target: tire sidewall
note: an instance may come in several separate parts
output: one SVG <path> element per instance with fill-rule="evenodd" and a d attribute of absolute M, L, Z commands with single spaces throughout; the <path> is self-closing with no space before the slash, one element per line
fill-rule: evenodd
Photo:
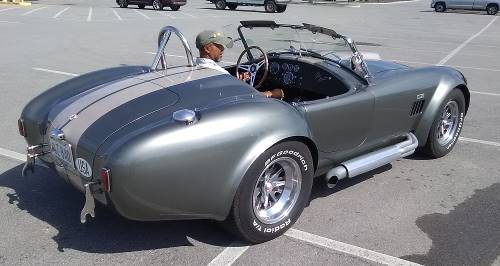
<path fill-rule="evenodd" d="M 153 9 L 158 10 L 162 10 L 163 8 L 163 6 L 161 0 L 154 0 L 153 3 Z"/>
<path fill-rule="evenodd" d="M 436 157 L 441 157 L 447 154 L 451 151 L 458 140 L 460 134 L 462 129 L 465 116 L 465 99 L 462 92 L 457 89 L 453 89 L 448 95 L 440 106 L 433 122 L 429 136 L 430 152 Z M 443 111 L 447 103 L 452 100 L 455 101 L 458 105 L 459 112 L 458 117 L 458 126 L 451 140 L 443 146 L 444 145 L 439 144 L 437 136 L 439 125 Z"/>
<path fill-rule="evenodd" d="M 277 6 L 275 2 L 271 0 L 270 1 L 266 1 L 265 4 L 265 11 L 269 13 L 272 13 L 276 12 L 277 8 Z"/>
<path fill-rule="evenodd" d="M 255 243 L 259 243 L 273 239 L 281 235 L 293 225 L 299 217 L 308 201 L 309 201 L 313 178 L 314 168 L 310 153 L 306 145 L 299 142 L 286 142 L 275 145 L 262 154 L 252 165 L 244 177 L 238 189 L 234 203 L 234 214 L 237 221 L 238 230 L 246 240 Z M 256 216 L 253 209 L 253 192 L 261 173 L 269 163 L 278 158 L 291 158 L 298 164 L 301 170 L 302 180 L 299 196 L 295 204 L 289 214 L 277 222 L 272 224 L 266 224 L 261 222 Z"/>
<path fill-rule="evenodd" d="M 438 12 L 444 12 L 446 8 L 445 7 L 443 3 L 437 3 L 435 7 L 435 11 Z"/>
<path fill-rule="evenodd" d="M 216 9 L 218 9 L 222 10 L 226 8 L 226 4 L 224 0 L 217 0 L 215 3 Z"/>
<path fill-rule="evenodd" d="M 120 0 L 119 2 L 119 6 L 122 8 L 126 8 L 128 5 L 127 0 Z"/>
<path fill-rule="evenodd" d="M 488 6 L 487 9 L 487 13 L 490 15 L 494 15 L 498 12 L 498 8 L 495 6 Z"/>

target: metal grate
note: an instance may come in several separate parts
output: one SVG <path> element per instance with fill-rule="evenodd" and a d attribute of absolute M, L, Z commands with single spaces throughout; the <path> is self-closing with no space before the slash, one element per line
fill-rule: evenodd
<path fill-rule="evenodd" d="M 420 100 L 416 101 L 415 101 L 412 105 L 410 112 L 410 117 L 418 115 L 422 113 L 423 108 L 425 101 L 425 99 Z"/>

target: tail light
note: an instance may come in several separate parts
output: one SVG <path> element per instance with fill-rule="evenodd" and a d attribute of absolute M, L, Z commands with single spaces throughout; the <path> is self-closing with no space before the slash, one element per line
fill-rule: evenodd
<path fill-rule="evenodd" d="M 111 190 L 111 183 L 110 174 L 110 170 L 106 168 L 102 168 L 101 171 L 101 180 L 102 190 L 105 192 L 110 192 Z"/>
<path fill-rule="evenodd" d="M 21 136 L 25 137 L 27 136 L 25 128 L 24 121 L 23 119 L 19 119 L 18 121 L 18 125 L 19 133 Z"/>

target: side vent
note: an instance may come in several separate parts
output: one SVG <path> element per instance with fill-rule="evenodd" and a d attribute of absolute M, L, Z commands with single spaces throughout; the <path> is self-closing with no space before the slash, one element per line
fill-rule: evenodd
<path fill-rule="evenodd" d="M 411 108 L 409 116 L 412 117 L 421 114 L 422 112 L 425 101 L 425 99 L 420 99 L 422 100 L 418 100 L 413 103 Z"/>

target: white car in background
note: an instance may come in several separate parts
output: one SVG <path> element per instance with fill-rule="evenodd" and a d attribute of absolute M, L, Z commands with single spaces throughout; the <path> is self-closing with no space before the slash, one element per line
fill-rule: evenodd
<path fill-rule="evenodd" d="M 436 12 L 444 12 L 448 9 L 453 9 L 474 10 L 486 10 L 487 14 L 494 15 L 498 12 L 500 4 L 500 0 L 432 0 L 431 4 L 431 8 L 434 8 Z"/>

